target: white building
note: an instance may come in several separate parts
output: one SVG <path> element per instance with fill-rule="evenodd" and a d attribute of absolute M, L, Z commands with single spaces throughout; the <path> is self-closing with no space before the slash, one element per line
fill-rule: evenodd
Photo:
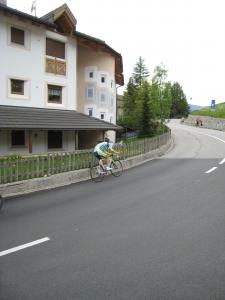
<path fill-rule="evenodd" d="M 0 155 L 5 155 L 11 153 L 38 153 L 57 150 L 72 151 L 76 149 L 92 147 L 98 139 L 102 139 L 107 130 L 117 130 L 116 121 L 116 84 L 123 85 L 122 56 L 102 41 L 76 31 L 76 20 L 67 5 L 65 4 L 46 15 L 40 18 L 29 15 L 2 4 L 0 0 L 0 47 L 1 51 L 0 62 L 0 80 L 1 84 L 0 93 Z M 54 126 L 46 125 L 44 118 L 52 117 L 52 110 L 57 110 L 62 112 L 54 122 Z M 73 118 L 70 112 L 74 112 L 74 118 L 81 116 L 79 125 L 73 119 L 70 125 L 66 119 L 65 110 L 70 113 L 68 117 Z M 8 124 L 2 124 L 1 119 L 3 113 L 8 115 Z M 106 134 L 113 139 L 114 135 L 111 131 Z M 24 113 L 17 118 L 18 109 Z M 77 112 L 83 113 L 89 116 L 77 114 Z"/>

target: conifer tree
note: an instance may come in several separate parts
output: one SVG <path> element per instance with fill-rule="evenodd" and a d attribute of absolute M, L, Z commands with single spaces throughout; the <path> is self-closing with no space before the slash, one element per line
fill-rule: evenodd
<path fill-rule="evenodd" d="M 149 136 L 153 134 L 154 132 L 154 125 L 155 117 L 154 106 L 151 100 L 150 88 L 150 84 L 146 81 L 143 81 L 141 86 L 139 90 L 138 91 L 136 105 L 136 106 L 137 127 L 140 132 L 141 137 L 142 136 Z"/>
<path fill-rule="evenodd" d="M 145 67 L 144 59 L 140 56 L 138 59 L 138 60 L 135 65 L 133 73 L 134 82 L 136 85 L 136 86 L 140 87 L 143 81 L 147 79 L 149 76 L 149 72 L 146 66 Z"/>
<path fill-rule="evenodd" d="M 135 129 L 135 104 L 137 92 L 137 88 L 133 81 L 133 78 L 130 78 L 126 88 L 126 90 L 123 95 L 123 115 L 119 122 L 121 125 L 127 128 Z"/>

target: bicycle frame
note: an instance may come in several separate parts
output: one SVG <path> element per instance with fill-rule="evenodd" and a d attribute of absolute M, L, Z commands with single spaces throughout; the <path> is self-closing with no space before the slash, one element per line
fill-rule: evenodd
<path fill-rule="evenodd" d="M 123 170 L 123 168 L 122 164 L 119 159 L 115 158 L 115 154 L 113 153 L 108 156 L 107 159 L 109 158 L 110 161 L 108 165 L 112 168 L 109 170 L 105 169 L 100 163 L 100 160 L 97 166 L 90 166 L 90 174 L 91 178 L 94 182 L 98 182 L 103 180 L 104 176 L 110 174 L 114 176 L 114 177 L 118 177 L 122 174 Z"/>

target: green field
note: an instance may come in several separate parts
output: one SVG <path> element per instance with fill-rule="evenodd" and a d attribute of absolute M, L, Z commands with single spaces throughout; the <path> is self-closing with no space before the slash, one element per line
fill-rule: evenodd
<path fill-rule="evenodd" d="M 196 110 L 191 113 L 191 115 L 206 116 L 208 116 L 216 118 L 225 118 L 225 103 L 219 103 L 221 104 L 217 104 L 216 107 L 215 111 L 212 111 L 210 107 L 205 108 L 200 110 Z"/>

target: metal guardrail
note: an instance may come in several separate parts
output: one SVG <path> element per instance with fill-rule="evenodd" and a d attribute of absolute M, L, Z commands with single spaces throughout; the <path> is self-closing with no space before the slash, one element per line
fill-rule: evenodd
<path fill-rule="evenodd" d="M 51 176 L 51 175 L 82 169 L 88 168 L 91 163 L 97 163 L 97 159 L 93 156 L 91 148 L 88 150 L 80 150 L 73 152 L 67 152 L 51 153 L 44 155 L 36 155 L 16 158 L 12 157 L 4 158 L 0 158 L 0 184 L 8 183 L 35 178 Z M 171 136 L 170 130 L 166 133 L 152 138 L 146 138 L 141 140 L 131 141 L 127 143 L 120 144 L 115 144 L 114 149 L 120 152 L 120 159 L 126 159 L 137 155 L 141 155 L 156 149 L 166 144 L 169 140 Z"/>

